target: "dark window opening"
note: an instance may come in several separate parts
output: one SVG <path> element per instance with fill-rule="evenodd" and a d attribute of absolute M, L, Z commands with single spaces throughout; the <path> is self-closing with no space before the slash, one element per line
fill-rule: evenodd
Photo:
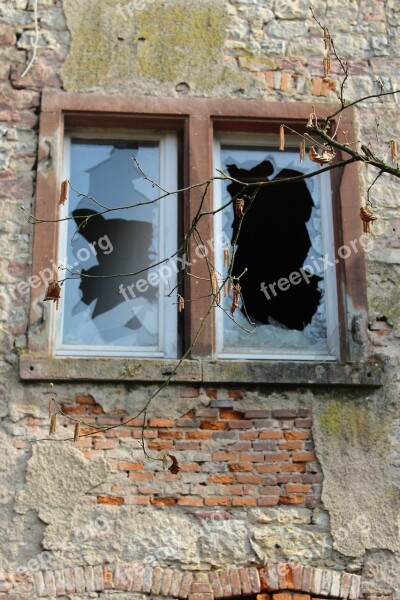
<path fill-rule="evenodd" d="M 310 273 L 302 277 L 301 270 L 311 246 L 311 241 L 306 225 L 311 215 L 313 201 L 305 181 L 291 183 L 284 183 L 278 186 L 260 188 L 255 199 L 242 221 L 233 270 L 233 275 L 237 277 L 247 270 L 240 280 L 243 302 L 242 311 L 252 319 L 264 324 L 270 323 L 274 320 L 290 329 L 302 331 L 311 321 L 316 312 L 322 297 L 318 284 L 321 278 Z M 229 174 L 239 180 L 264 180 L 270 177 L 274 170 L 271 161 L 265 160 L 250 169 L 239 168 L 234 164 L 227 165 Z M 299 171 L 286 168 L 279 171 L 272 179 L 286 178 L 302 175 Z M 227 189 L 232 198 L 241 192 L 241 185 L 234 182 Z M 234 214 L 232 239 L 236 238 L 240 218 Z M 254 189 L 249 188 L 244 197 L 244 212 L 249 206 L 249 197 Z M 278 286 L 278 282 L 283 279 L 288 281 L 283 292 Z M 289 280 L 289 276 L 295 273 L 300 275 L 294 276 Z"/>

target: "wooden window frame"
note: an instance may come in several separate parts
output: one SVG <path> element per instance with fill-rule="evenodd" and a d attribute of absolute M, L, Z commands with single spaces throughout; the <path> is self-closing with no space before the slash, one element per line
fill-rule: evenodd
<path fill-rule="evenodd" d="M 210 178 L 212 173 L 214 132 L 278 133 L 282 121 L 296 131 L 304 131 L 310 112 L 310 104 L 296 102 L 274 103 L 256 100 L 144 97 L 56 92 L 43 92 L 41 114 L 35 215 L 49 223 L 35 226 L 33 249 L 33 273 L 37 273 L 57 255 L 58 239 L 58 200 L 61 177 L 64 130 L 70 126 L 119 128 L 176 131 L 179 137 L 182 163 L 181 186 L 186 188 Z M 366 273 L 364 256 L 361 246 L 360 250 L 337 264 L 338 297 L 340 332 L 340 358 L 334 365 L 322 364 L 333 372 L 338 363 L 366 360 L 365 345 L 354 341 L 354 324 L 361 322 L 366 329 Z M 99 359 L 91 358 L 57 359 L 51 358 L 49 314 L 54 308 L 43 302 L 43 288 L 31 290 L 28 353 L 21 357 L 20 375 L 24 379 L 66 379 L 69 364 L 71 377 L 79 380 L 80 363 Z M 363 233 L 358 213 L 360 204 L 358 168 L 355 163 L 331 171 L 335 248 L 346 245 Z M 187 381 L 226 380 L 222 364 L 230 361 L 213 361 L 214 325 L 211 317 L 207 322 L 191 354 L 191 358 L 210 365 L 210 374 L 206 376 L 202 366 L 188 365 L 196 361 L 186 361 L 177 380 Z M 210 298 L 200 298 L 184 311 L 183 350 L 189 347 L 208 308 Z M 116 378 L 132 380 L 148 380 L 161 379 L 175 361 L 153 361 L 157 368 L 147 363 L 140 374 L 131 372 L 131 359 L 120 359 L 121 368 Z M 270 363 L 270 375 L 260 377 L 266 381 L 277 377 L 277 362 L 248 359 L 237 366 L 236 379 L 253 382 L 252 372 L 263 373 Z M 195 215 L 203 194 L 203 187 L 195 187 L 182 194 L 183 214 L 181 226 L 183 231 L 187 230 Z M 354 126 L 354 112 L 351 108 L 344 111 L 338 136 L 339 141 L 345 141 L 342 132 L 346 132 L 348 139 L 355 139 Z M 185 297 L 190 298 L 201 296 L 196 278 L 188 277 L 185 282 Z M 201 219 L 199 226 L 202 238 L 207 240 L 213 237 L 213 218 Z M 326 116 L 335 110 L 330 104 L 314 107 L 318 115 Z M 196 275 L 207 278 L 208 272 L 204 260 L 196 264 Z M 205 199 L 204 210 L 212 210 L 213 200 L 211 192 Z M 354 379 L 354 383 L 373 383 L 364 370 L 361 379 Z M 91 380 L 98 369 L 89 365 L 87 371 Z M 306 379 L 297 373 L 293 381 Z M 312 368 L 313 374 L 317 365 L 314 361 Z M 66 361 L 66 365 L 60 367 L 60 361 Z M 342 160 L 339 153 L 335 160 Z M 42 226 L 47 228 L 44 236 Z"/>

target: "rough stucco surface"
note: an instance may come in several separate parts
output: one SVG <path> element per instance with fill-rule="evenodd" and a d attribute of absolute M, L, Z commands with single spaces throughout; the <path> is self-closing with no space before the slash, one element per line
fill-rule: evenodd
<path fill-rule="evenodd" d="M 351 74 L 346 91 L 347 100 L 378 91 L 377 76 L 388 90 L 400 88 L 400 12 L 397 0 L 166 0 L 138 3 L 113 0 L 39 0 L 38 54 L 34 66 L 23 80 L 21 74 L 29 59 L 34 37 L 32 1 L 6 0 L 0 3 L 0 158 L 1 177 L 0 274 L 0 598 L 12 593 L 2 589 L 4 571 L 15 577 L 20 567 L 35 570 L 33 560 L 55 568 L 122 560 L 194 570 L 201 580 L 201 571 L 234 564 L 241 565 L 295 559 L 307 564 L 362 574 L 364 594 L 400 596 L 400 462 L 399 351 L 400 199 L 397 182 L 381 177 L 373 189 L 373 203 L 380 217 L 374 225 L 374 248 L 367 254 L 370 337 L 375 355 L 387 359 L 384 385 L 379 390 L 335 388 L 312 391 L 294 386 L 257 389 L 251 386 L 239 392 L 221 386 L 182 398 L 182 386 L 171 386 L 153 403 L 151 417 L 176 418 L 197 407 L 209 409 L 211 391 L 220 402 L 231 402 L 236 410 L 309 409 L 314 420 L 313 432 L 318 464 L 323 470 L 322 501 L 311 507 L 298 506 L 217 508 L 228 517 L 218 520 L 198 515 L 214 509 L 96 504 L 96 495 L 128 478 L 111 470 L 116 462 L 143 459 L 134 438 L 121 439 L 119 447 L 88 446 L 80 449 L 64 443 L 34 442 L 48 436 L 48 383 L 20 383 L 18 373 L 18 353 L 26 351 L 29 296 L 11 297 L 8 288 L 30 276 L 32 230 L 19 207 L 33 208 L 41 91 L 45 89 L 175 96 L 181 95 L 257 98 L 273 101 L 333 102 L 335 73 L 324 92 L 320 69 L 323 46 L 318 27 L 309 17 L 309 4 L 332 29 L 339 53 L 351 62 Z M 67 403 L 78 394 L 94 397 L 104 420 L 137 412 L 156 387 L 152 385 L 57 383 L 57 400 Z M 375 119 L 382 140 L 400 139 L 399 99 L 390 98 L 357 107 L 359 138 L 375 144 Z M 98 594 L 71 594 L 65 598 L 84 600 L 94 597 L 144 600 L 145 596 L 105 590 Z M 360 186 L 364 196 L 375 174 L 360 168 Z M 173 480 L 165 485 L 172 496 L 179 488 Z M 70 422 L 58 424 L 71 434 Z"/>

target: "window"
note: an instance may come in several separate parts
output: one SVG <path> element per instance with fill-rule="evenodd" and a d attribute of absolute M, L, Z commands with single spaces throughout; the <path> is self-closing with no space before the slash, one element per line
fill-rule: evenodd
<path fill-rule="evenodd" d="M 50 303 L 43 303 L 44 288 L 32 288 L 29 342 L 30 356 L 20 358 L 23 378 L 81 378 L 83 359 L 88 377 L 112 378 L 115 368 L 102 374 L 90 357 L 106 357 L 117 365 L 119 379 L 161 380 L 169 368 L 155 359 L 168 359 L 170 365 L 190 348 L 210 304 L 210 287 L 206 262 L 194 259 L 180 291 L 187 300 L 183 314 L 177 315 L 177 293 L 167 296 L 180 279 L 178 267 L 170 280 L 157 279 L 156 263 L 173 253 L 197 213 L 204 190 L 194 184 L 208 180 L 218 167 L 244 180 L 272 179 L 312 169 L 310 162 L 300 163 L 294 145 L 283 152 L 277 151 L 277 137 L 282 120 L 295 131 L 304 132 L 310 106 L 294 102 L 283 105 L 249 100 L 132 97 L 44 92 L 42 107 L 36 217 L 50 222 L 42 236 L 40 223 L 35 229 L 33 268 L 35 274 L 56 259 L 72 270 L 82 270 L 84 277 L 65 283 L 58 316 Z M 358 214 L 359 198 L 356 166 L 352 165 L 297 184 L 269 187 L 268 198 L 262 187 L 235 248 L 237 260 L 233 276 L 241 276 L 243 303 L 234 314 L 241 326 L 257 331 L 249 337 L 219 310 L 207 320 L 189 358 L 202 359 L 201 365 L 186 360 L 181 371 L 182 381 L 254 381 L 254 372 L 264 381 L 276 361 L 297 361 L 329 364 L 364 357 L 362 330 L 366 317 L 365 271 L 362 247 L 350 246 L 362 233 Z M 238 226 L 232 206 L 217 210 L 237 193 L 234 183 L 215 181 L 201 208 L 209 214 L 198 223 L 202 239 L 208 244 L 209 256 L 223 278 L 223 248 L 215 248 L 211 241 L 224 233 L 227 240 L 233 240 Z M 111 207 L 136 200 L 150 203 L 157 191 L 140 177 L 131 155 L 137 155 L 141 168 L 168 190 L 183 189 L 179 196 L 126 211 L 108 211 L 85 224 L 88 211 L 101 212 L 103 203 Z M 58 188 L 63 178 L 70 178 L 74 188 L 87 195 L 79 197 L 71 190 L 62 215 L 73 214 L 73 220 L 59 224 Z M 344 261 L 331 260 L 343 244 L 355 249 Z M 350 109 L 339 130 L 353 135 Z M 150 261 L 153 267 L 150 273 L 130 275 L 122 281 L 121 274 L 144 270 Z M 117 274 L 114 281 L 89 278 L 98 274 Z M 298 382 L 302 370 L 293 368 L 289 371 Z M 316 108 L 322 115 L 330 112 L 329 106 Z M 229 309 L 230 297 L 224 298 L 224 308 Z M 235 370 L 226 366 L 234 358 Z M 194 241 L 191 256 L 197 257 Z M 86 198 L 93 195 L 100 205 Z"/>
<path fill-rule="evenodd" d="M 56 355 L 113 355 L 166 357 L 173 358 L 177 356 L 177 316 L 175 296 L 168 295 L 176 286 L 176 271 L 172 270 L 168 278 L 162 278 L 156 268 L 148 269 L 148 265 L 155 264 L 177 251 L 177 201 L 174 195 L 157 202 L 159 191 L 150 181 L 144 179 L 140 169 L 144 170 L 149 179 L 158 182 L 164 189 L 177 190 L 177 153 L 176 136 L 172 134 L 157 135 L 153 134 L 120 132 L 117 139 L 110 138 L 110 131 L 101 132 L 72 130 L 65 138 L 65 179 L 69 179 L 77 193 L 70 188 L 67 201 L 61 213 L 60 218 L 74 217 L 60 224 L 59 262 L 67 268 L 59 319 L 56 319 L 55 350 Z M 118 210 L 118 207 L 135 204 L 134 208 Z M 78 272 L 82 273 L 81 278 L 73 275 Z M 133 162 L 132 155 L 138 162 L 138 166 Z M 130 277 L 125 274 L 140 272 Z"/>
<path fill-rule="evenodd" d="M 325 172 L 317 177 L 295 183 L 260 189 L 238 231 L 240 220 L 235 214 L 234 205 L 227 203 L 241 192 L 240 184 L 219 181 L 216 187 L 216 208 L 227 207 L 217 214 L 216 227 L 225 233 L 226 238 L 236 242 L 232 275 L 240 276 L 241 294 L 239 308 L 232 319 L 229 314 L 232 293 L 224 298 L 225 313 L 219 311 L 217 315 L 217 333 L 216 338 L 218 355 L 225 358 L 250 357 L 285 359 L 335 359 L 338 354 L 338 324 L 336 278 L 334 262 L 324 270 L 323 256 L 334 256 L 332 205 L 329 173 Z M 315 171 L 315 164 L 306 159 L 304 163 L 300 162 L 297 138 L 291 140 L 292 147 L 283 152 L 277 150 L 279 143 L 276 136 L 226 134 L 217 136 L 214 148 L 215 166 L 240 181 L 290 178 Z M 216 257 L 218 271 L 226 277 L 228 272 L 219 253 Z M 251 196 L 251 187 L 246 195 Z"/>

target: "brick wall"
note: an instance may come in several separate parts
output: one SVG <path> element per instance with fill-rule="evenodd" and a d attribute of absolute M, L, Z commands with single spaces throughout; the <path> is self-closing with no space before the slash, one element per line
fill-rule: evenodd
<path fill-rule="evenodd" d="M 231 399 L 222 400 L 210 399 L 208 406 L 197 407 L 199 390 L 178 389 L 176 394 L 194 395 L 193 408 L 177 418 L 148 417 L 145 426 L 143 418 L 132 419 L 129 424 L 95 433 L 74 443 L 88 459 L 103 457 L 109 461 L 112 471 L 107 484 L 87 496 L 87 502 L 112 505 L 132 504 L 158 507 L 179 506 L 196 507 L 241 507 L 287 505 L 314 507 L 320 503 L 322 472 L 315 456 L 311 430 L 312 422 L 308 409 L 239 410 L 234 406 L 241 403 Z M 106 415 L 93 396 L 79 394 L 70 402 L 64 402 L 61 407 L 64 413 L 81 421 L 81 435 L 92 434 L 96 429 L 85 427 L 85 423 L 94 426 L 118 426 L 127 417 Z M 48 420 L 26 417 L 16 424 L 16 430 L 25 432 L 13 441 L 16 448 L 26 448 L 32 435 L 47 435 Z M 155 457 L 171 454 L 178 460 L 180 471 L 177 475 L 170 473 L 160 461 L 146 460 L 138 442 L 143 436 L 148 453 Z M 71 433 L 73 425 L 68 418 L 58 416 L 58 430 L 64 436 L 64 428 Z M 246 396 L 243 390 L 229 390 L 226 395 L 235 398 Z M 204 390 L 211 398 L 216 394 L 216 390 Z"/>

